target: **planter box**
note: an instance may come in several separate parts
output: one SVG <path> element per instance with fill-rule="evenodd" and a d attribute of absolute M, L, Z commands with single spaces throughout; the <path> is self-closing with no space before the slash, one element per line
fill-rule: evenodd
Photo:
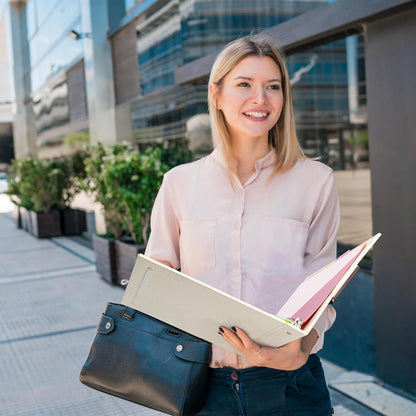
<path fill-rule="evenodd" d="M 60 210 L 61 217 L 61 221 L 62 235 L 68 236 L 69 235 L 80 235 L 87 230 L 86 221 L 86 214 L 84 210 L 69 208 L 71 209 Z"/>
<path fill-rule="evenodd" d="M 20 218 L 21 228 L 29 233 L 32 228 L 31 223 L 31 218 L 30 213 L 27 209 L 23 207 L 19 207 Z"/>
<path fill-rule="evenodd" d="M 93 234 L 93 246 L 95 257 L 96 267 L 97 271 L 105 281 L 112 284 L 116 282 L 116 272 L 115 249 L 115 245 L 114 240 L 98 236 Z"/>
<path fill-rule="evenodd" d="M 21 208 L 19 205 L 14 204 L 13 206 L 13 210 L 12 212 L 13 218 L 17 227 L 18 228 L 22 228 L 21 216 L 20 212 Z"/>
<path fill-rule="evenodd" d="M 46 213 L 38 213 L 33 211 L 29 211 L 29 232 L 33 235 L 39 238 L 46 238 L 60 236 L 61 234 L 61 227 L 60 214 L 58 210 L 54 210 Z"/>
<path fill-rule="evenodd" d="M 124 279 L 129 279 L 139 253 L 144 253 L 145 249 L 145 246 L 138 246 L 129 241 L 115 240 L 116 264 L 116 284 L 121 285 L 121 281 Z"/>

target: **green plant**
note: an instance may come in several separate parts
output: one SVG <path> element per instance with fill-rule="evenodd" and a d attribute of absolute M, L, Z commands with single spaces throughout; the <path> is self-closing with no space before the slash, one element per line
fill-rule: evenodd
<path fill-rule="evenodd" d="M 81 176 L 83 168 L 83 157 L 81 153 L 77 153 L 71 156 L 57 160 L 38 160 L 33 158 L 17 159 L 12 161 L 12 169 L 13 175 L 9 175 L 9 188 L 8 192 L 13 202 L 24 207 L 29 210 L 33 210 L 37 212 L 47 212 L 53 209 L 62 209 L 69 206 L 74 196 L 80 189 L 74 181 L 75 175 Z"/>
<path fill-rule="evenodd" d="M 78 131 L 74 132 L 70 132 L 66 134 L 62 140 L 63 144 L 72 148 L 81 148 L 88 144 L 90 140 L 90 134 L 86 132 L 81 132 Z"/>
<path fill-rule="evenodd" d="M 189 150 L 188 145 L 188 141 L 184 139 L 176 139 L 172 140 L 166 140 L 161 143 L 157 143 L 147 144 L 144 150 L 150 149 L 159 148 L 162 154 L 160 155 L 162 163 L 166 165 L 170 168 L 185 163 L 191 162 L 193 159 L 193 153 Z"/>
<path fill-rule="evenodd" d="M 350 144 L 353 146 L 359 146 L 367 148 L 368 146 L 369 141 L 368 130 L 360 130 L 362 131 L 358 131 L 350 140 Z"/>
<path fill-rule="evenodd" d="M 104 146 L 101 142 L 88 147 L 86 151 L 86 156 L 84 160 L 84 166 L 85 172 L 84 177 L 78 177 L 76 181 L 79 187 L 94 198 L 94 200 L 102 205 L 105 222 L 107 230 L 107 237 L 111 236 L 115 238 L 120 238 L 124 233 L 123 214 L 120 210 L 120 202 L 117 193 L 117 184 L 105 179 L 105 171 L 108 171 L 111 158 L 120 154 L 127 155 L 133 152 L 132 146 L 126 143 L 116 144 L 112 146 Z"/>
<path fill-rule="evenodd" d="M 63 205 L 69 208 L 76 194 L 77 194 L 82 190 L 80 181 L 82 181 L 86 176 L 85 166 L 84 161 L 87 155 L 86 150 L 79 150 L 74 153 L 60 160 L 64 167 L 66 165 L 67 176 L 65 177 L 63 182 L 61 186 L 62 190 Z"/>
<path fill-rule="evenodd" d="M 69 173 L 69 168 L 68 163 L 60 161 L 40 160 L 32 158 L 26 158 L 12 161 L 12 170 L 15 176 L 10 181 L 11 186 L 8 193 L 13 195 L 20 200 L 19 204 L 30 210 L 38 212 L 47 212 L 54 208 L 61 208 L 64 203 L 62 198 L 63 188 L 66 184 Z"/>
<path fill-rule="evenodd" d="M 163 174 L 168 170 L 168 166 L 161 161 L 161 153 L 160 149 L 150 149 L 140 154 L 135 154 L 130 161 L 130 165 L 135 171 L 131 178 L 130 182 L 125 186 L 120 187 L 121 200 L 126 210 L 125 225 L 136 244 L 147 244 L 148 239 L 150 232 L 150 218 L 152 207 L 163 178 Z"/>
<path fill-rule="evenodd" d="M 135 152 L 122 153 L 122 152 L 104 157 L 102 177 L 107 190 L 107 198 L 113 200 L 117 207 L 117 211 L 122 214 L 122 224 L 136 244 L 146 244 L 150 230 L 150 215 L 154 200 L 159 189 L 164 174 L 168 168 L 161 160 L 161 149 L 149 149 L 141 153 Z"/>
<path fill-rule="evenodd" d="M 15 169 L 13 166 L 16 162 L 13 159 L 11 163 L 12 164 L 12 169 L 10 174 L 7 177 L 8 188 L 6 192 L 7 195 L 9 195 L 10 199 L 14 204 L 19 205 L 26 207 L 26 203 L 22 203 L 22 199 L 19 187 L 19 181 L 17 175 L 16 177 Z"/>
<path fill-rule="evenodd" d="M 137 245 L 146 244 L 150 229 L 150 215 L 154 200 L 159 189 L 164 173 L 168 170 L 168 166 L 162 161 L 162 150 L 158 148 L 148 149 L 142 152 L 137 152 L 129 143 L 122 143 L 107 147 L 100 143 L 90 147 L 85 163 L 86 178 L 81 181 L 82 189 L 92 195 L 96 201 L 102 203 L 107 231 L 116 238 L 120 238 L 127 233 Z"/>

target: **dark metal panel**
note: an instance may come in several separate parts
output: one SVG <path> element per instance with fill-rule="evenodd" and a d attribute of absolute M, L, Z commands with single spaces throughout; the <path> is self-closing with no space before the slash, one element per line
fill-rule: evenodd
<path fill-rule="evenodd" d="M 368 24 L 366 34 L 366 70 L 369 124 L 373 219 L 374 231 L 384 234 L 375 249 L 374 264 L 375 299 L 376 372 L 379 377 L 387 382 L 416 393 L 416 331 L 414 331 L 414 319 L 416 313 L 416 196 L 414 183 L 416 176 L 416 80 L 415 76 L 416 56 L 416 9 L 409 11 Z"/>
<path fill-rule="evenodd" d="M 286 54 L 292 53 L 301 48 L 308 47 L 319 42 L 329 41 L 332 37 L 345 36 L 356 31 L 359 26 L 385 15 L 390 15 L 410 7 L 416 7 L 416 0 L 341 0 L 325 5 L 296 17 L 264 31 L 279 41 Z M 175 84 L 189 83 L 201 78 L 207 78 L 215 58 L 215 53 L 177 68 L 175 72 Z"/>

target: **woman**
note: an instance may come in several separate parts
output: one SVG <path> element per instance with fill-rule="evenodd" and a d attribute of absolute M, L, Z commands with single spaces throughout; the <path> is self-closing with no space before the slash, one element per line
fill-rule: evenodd
<path fill-rule="evenodd" d="M 288 74 L 281 52 L 272 39 L 262 35 L 240 38 L 226 46 L 219 55 L 211 71 L 208 99 L 215 149 L 209 156 L 192 163 L 176 167 L 166 174 L 155 203 L 152 215 L 152 232 L 146 251 L 146 255 L 207 283 L 266 311 L 276 313 L 306 276 L 333 260 L 336 254 L 336 236 L 339 218 L 338 198 L 331 169 L 319 162 L 306 159 L 299 146 L 295 132 Z M 200 415 L 243 415 L 248 416 L 285 415 L 326 416 L 331 414 L 331 405 L 321 365 L 316 352 L 323 346 L 323 334 L 335 320 L 335 311 L 330 306 L 308 336 L 279 348 L 260 346 L 249 338 L 250 328 L 219 328 L 219 334 L 242 354 L 236 355 L 213 344 L 211 380 L 207 401 Z"/>

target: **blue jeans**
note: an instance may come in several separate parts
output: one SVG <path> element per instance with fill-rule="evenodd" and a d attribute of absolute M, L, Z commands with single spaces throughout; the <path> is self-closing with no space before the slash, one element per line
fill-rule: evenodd
<path fill-rule="evenodd" d="M 210 381 L 207 400 L 203 409 L 197 416 L 329 416 L 333 413 L 329 395 L 320 359 L 316 354 L 312 354 L 305 365 L 295 371 L 284 371 L 261 367 L 253 367 L 246 369 L 238 370 L 228 367 L 211 370 Z"/>

